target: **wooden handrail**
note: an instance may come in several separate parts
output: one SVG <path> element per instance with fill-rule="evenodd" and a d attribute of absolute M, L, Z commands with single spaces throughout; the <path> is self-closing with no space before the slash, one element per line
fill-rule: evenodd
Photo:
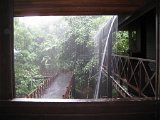
<path fill-rule="evenodd" d="M 26 96 L 26 98 L 40 98 L 43 94 L 46 88 L 48 88 L 58 75 L 57 73 L 55 76 L 54 74 L 54 76 L 49 78 L 42 82 L 39 86 Z"/>
<path fill-rule="evenodd" d="M 115 80 L 119 81 L 119 82 L 122 86 L 125 85 L 129 91 L 131 91 L 134 95 L 142 97 L 155 97 L 155 93 L 156 89 L 155 85 L 156 81 L 155 76 L 156 72 L 155 68 L 156 64 L 156 61 L 155 60 L 147 59 L 132 57 L 127 56 L 119 55 L 112 54 L 112 75 L 114 79 Z M 146 95 L 146 91 L 150 91 L 149 95 L 148 92 Z"/>
<path fill-rule="evenodd" d="M 122 55 L 112 54 L 112 56 L 117 56 L 118 57 L 130 59 L 135 60 L 137 60 L 149 62 L 154 62 L 155 64 L 156 60 L 148 59 L 141 58 L 128 56 Z"/>
<path fill-rule="evenodd" d="M 71 95 L 71 93 L 73 82 L 73 80 L 74 78 L 72 73 L 72 77 L 70 81 L 69 80 L 69 84 L 66 88 L 66 90 L 63 96 L 62 95 L 63 99 L 69 99 Z"/>

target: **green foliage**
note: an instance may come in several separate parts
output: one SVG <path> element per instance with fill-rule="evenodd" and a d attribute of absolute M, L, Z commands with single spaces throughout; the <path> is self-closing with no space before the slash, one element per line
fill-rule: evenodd
<path fill-rule="evenodd" d="M 74 71 L 75 76 L 76 86 L 75 86 L 77 91 L 84 91 L 88 86 L 88 79 L 90 75 L 90 71 L 92 71 L 97 64 L 97 60 L 98 61 L 95 56 L 94 50 L 94 46 L 93 37 L 100 27 L 100 25 L 106 21 L 109 17 L 99 16 L 76 16 L 72 17 L 66 17 L 65 20 L 68 24 L 69 28 L 66 32 L 66 38 L 67 40 L 62 44 L 63 48 L 63 50 L 61 56 L 61 60 L 65 61 L 65 64 L 63 64 L 63 67 L 70 69 L 73 71 Z"/>
<path fill-rule="evenodd" d="M 15 43 L 15 70 L 16 88 L 16 93 L 17 97 L 23 97 L 34 89 L 41 81 L 36 81 L 32 78 L 35 76 L 40 76 L 38 69 L 38 65 L 37 67 L 35 63 L 36 61 L 37 53 L 34 51 L 33 50 L 34 45 L 32 42 L 33 36 L 28 29 L 28 28 L 25 27 L 25 25 L 19 22 L 18 19 L 15 19 L 15 25 L 14 31 L 15 31 L 14 35 Z"/>
<path fill-rule="evenodd" d="M 129 48 L 129 44 L 128 41 L 129 43 L 128 36 L 128 32 L 124 31 L 118 31 L 120 32 L 116 33 L 116 41 L 113 42 L 113 52 L 119 54 L 127 54 L 127 52 Z"/>
<path fill-rule="evenodd" d="M 20 18 L 15 18 L 14 27 L 14 36 L 15 42 L 14 46 L 15 50 L 15 67 L 16 89 L 16 93 L 17 97 L 23 97 L 37 87 L 43 80 L 35 80 L 34 77 L 37 76 L 41 77 L 45 71 L 49 71 L 53 72 L 65 69 L 69 70 L 74 71 L 76 78 L 76 90 L 82 91 L 88 87 L 88 80 L 90 76 L 92 69 L 94 69 L 97 64 L 97 59 L 95 58 L 93 37 L 100 27 L 100 25 L 106 21 L 110 17 L 104 16 L 72 16 L 68 17 L 62 17 L 56 22 L 53 17 L 49 22 L 42 23 L 38 26 L 34 25 L 27 25 L 26 23 L 22 22 Z"/>

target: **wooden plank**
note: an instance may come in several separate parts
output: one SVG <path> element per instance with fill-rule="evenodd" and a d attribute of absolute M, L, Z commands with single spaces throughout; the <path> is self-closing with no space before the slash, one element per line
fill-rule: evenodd
<path fill-rule="evenodd" d="M 80 0 L 82 1 L 74 0 L 44 0 L 46 1 L 42 0 L 37 0 L 39 1 L 35 0 L 14 0 L 15 2 L 14 1 L 15 6 L 18 5 L 22 5 L 26 6 L 31 5 L 41 5 L 43 6 L 45 4 L 50 4 L 54 6 L 102 6 L 104 5 L 109 6 L 113 5 L 112 6 L 120 5 L 129 6 L 141 6 L 144 2 L 146 0 L 103 0 L 99 1 L 95 0 Z"/>
<path fill-rule="evenodd" d="M 126 7 L 122 8 L 116 7 L 53 7 L 51 8 L 42 8 L 44 9 L 38 8 L 30 8 L 22 9 L 18 9 L 14 12 L 14 16 L 32 16 L 36 15 L 40 16 L 55 15 L 104 15 L 111 14 L 109 15 L 115 14 L 119 14 L 123 12 L 124 13 L 129 13 L 134 11 L 135 9 L 135 7 Z"/>
<path fill-rule="evenodd" d="M 5 115 L 1 116 L 2 120 L 76 120 L 74 119 L 79 120 L 114 120 L 118 119 L 119 120 L 156 120 L 154 114 L 150 113 L 144 114 L 146 113 L 138 114 L 129 114 L 125 115 L 121 114 L 105 114 L 89 115 L 84 114 L 78 115 L 73 114 L 69 115 L 63 114 L 62 115 L 52 114 L 48 115 L 40 114 L 28 114 L 30 115 L 22 114 L 11 114 L 11 113 L 6 116 Z"/>
<path fill-rule="evenodd" d="M 14 16 L 18 16 L 39 15 L 95 15 L 104 14 L 102 15 L 110 14 L 129 13 L 130 13 L 134 11 L 138 8 L 142 6 L 144 4 L 144 0 L 135 0 L 137 1 L 129 0 L 103 0 L 99 1 L 95 0 L 80 0 L 82 1 L 76 0 L 44 0 L 38 0 L 40 1 L 34 0 L 15 0 L 14 5 Z"/>

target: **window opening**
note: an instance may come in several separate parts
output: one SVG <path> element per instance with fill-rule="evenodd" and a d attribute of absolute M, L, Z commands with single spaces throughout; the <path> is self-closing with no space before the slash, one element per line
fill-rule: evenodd
<path fill-rule="evenodd" d="M 47 16 L 45 17 L 26 17 L 14 18 L 14 51 L 16 86 L 16 97 L 39 98 L 55 98 L 74 99 L 107 98 L 113 97 L 116 98 L 151 97 L 155 97 L 155 73 L 156 75 L 155 66 L 155 60 L 142 58 L 139 56 L 132 56 L 134 45 L 137 40 L 140 36 L 134 31 L 124 30 L 118 31 L 118 16 Z"/>
<path fill-rule="evenodd" d="M 48 16 L 40 17 L 24 17 L 14 18 L 14 42 L 15 65 L 16 87 L 16 97 L 41 98 L 93 98 L 96 81 L 97 67 L 97 59 L 95 58 L 94 43 L 94 37 L 96 33 L 106 22 L 112 16 Z"/>

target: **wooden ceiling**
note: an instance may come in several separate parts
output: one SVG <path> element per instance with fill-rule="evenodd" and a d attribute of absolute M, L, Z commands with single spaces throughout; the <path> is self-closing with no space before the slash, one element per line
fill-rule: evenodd
<path fill-rule="evenodd" d="M 144 3 L 145 0 L 14 0 L 14 16 L 39 16 L 58 15 L 109 15 L 127 13 L 131 13 L 133 12 L 144 5 L 145 1 Z"/>

